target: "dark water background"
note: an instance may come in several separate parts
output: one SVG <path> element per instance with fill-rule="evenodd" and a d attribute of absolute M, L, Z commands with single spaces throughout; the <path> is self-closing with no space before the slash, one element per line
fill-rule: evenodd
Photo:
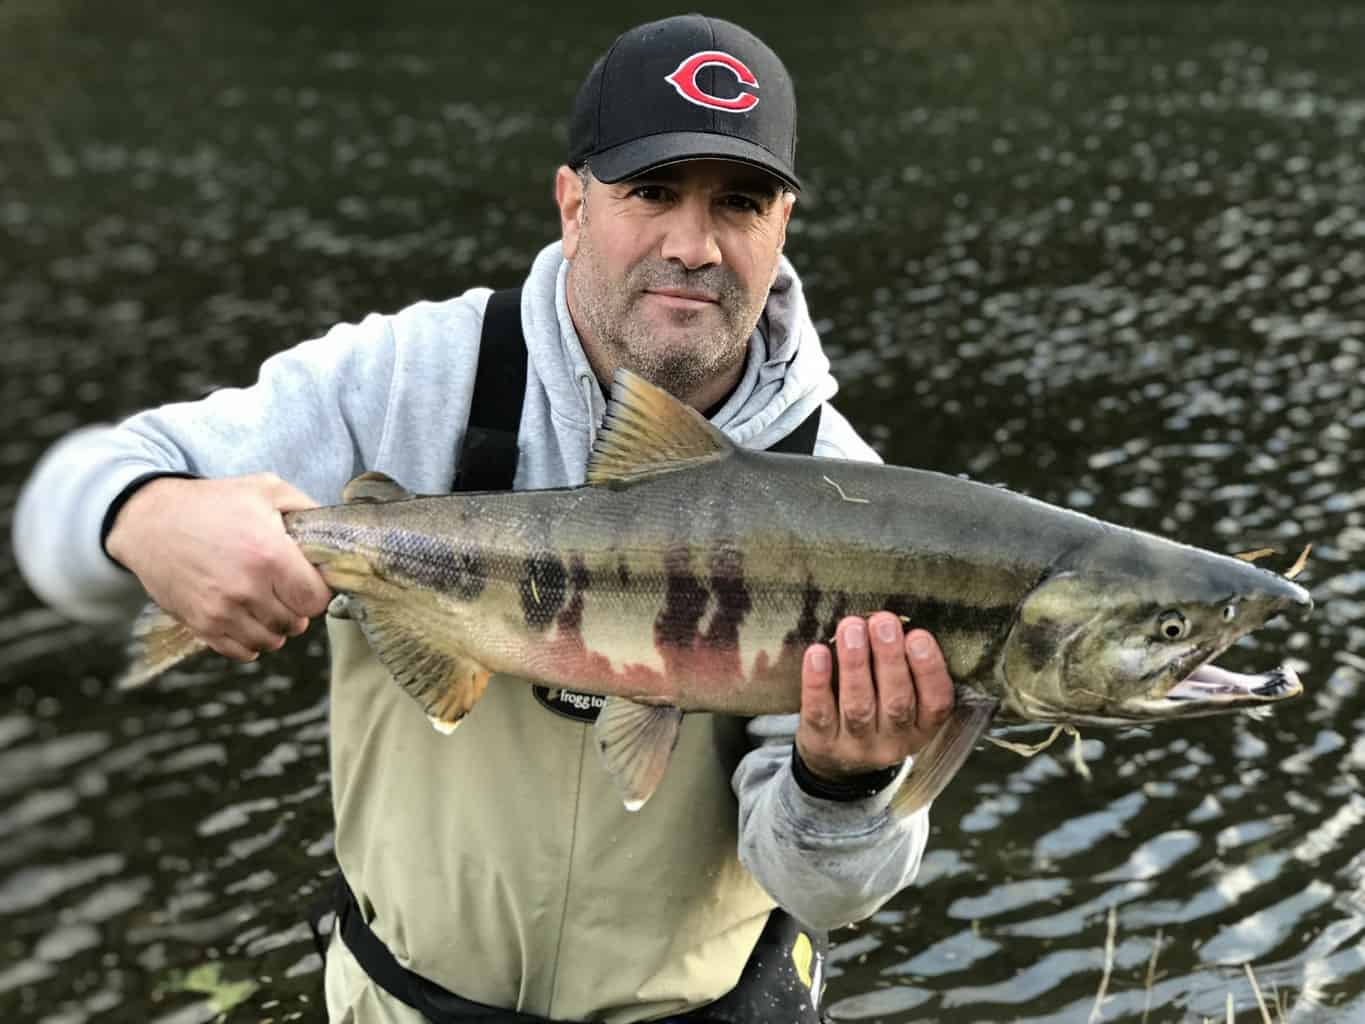
<path fill-rule="evenodd" d="M 1064 745 L 1031 761 L 984 747 L 936 805 L 933 841 L 919 883 L 871 921 L 840 934 L 831 998 L 837 1021 L 1086 1021 L 1101 979 L 1108 909 L 1118 908 L 1113 970 L 1103 1021 L 1223 1019 L 1229 993 L 1242 1021 L 1259 1020 L 1243 962 L 1292 1020 L 1365 1021 L 1365 479 L 1365 61 L 1365 7 L 1356 2 L 1215 3 L 959 2 L 728 7 L 725 13 L 762 33 L 788 60 L 800 93 L 802 195 L 788 242 L 844 386 L 839 405 L 892 461 L 969 474 L 1222 551 L 1315 546 L 1305 577 L 1320 607 L 1306 628 L 1273 630 L 1232 660 L 1248 668 L 1289 653 L 1309 692 L 1268 720 L 1218 720 L 1085 736 L 1093 782 L 1073 774 Z M 549 191 L 575 82 L 616 31 L 650 13 L 625 4 L 588 9 L 440 3 L 0 1 L 0 517 L 43 447 L 71 427 L 249 378 L 262 357 L 341 320 L 482 284 L 513 284 L 556 227 Z M 19 581 L 7 537 L 0 544 L 0 1020 L 51 1023 L 319 1020 L 320 976 L 298 913 L 329 863 L 324 654 L 318 634 L 253 668 L 210 669 L 132 697 L 110 692 L 120 640 L 46 612 Z"/>

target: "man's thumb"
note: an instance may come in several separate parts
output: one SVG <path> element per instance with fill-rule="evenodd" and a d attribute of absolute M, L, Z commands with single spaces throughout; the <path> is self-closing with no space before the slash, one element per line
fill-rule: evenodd
<path fill-rule="evenodd" d="M 268 474 L 266 479 L 268 496 L 275 509 L 282 512 L 300 510 L 318 507 L 319 503 L 304 492 L 272 474 Z"/>

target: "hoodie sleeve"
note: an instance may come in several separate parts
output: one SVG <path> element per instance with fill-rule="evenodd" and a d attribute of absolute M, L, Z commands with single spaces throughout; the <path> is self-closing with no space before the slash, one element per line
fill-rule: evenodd
<path fill-rule="evenodd" d="M 909 770 L 908 764 L 893 781 L 873 796 L 849 801 L 835 801 L 809 795 L 798 783 L 793 772 L 793 751 L 798 715 L 755 717 L 747 728 L 755 748 L 742 759 L 731 780 L 739 805 L 739 855 L 742 863 L 778 904 L 807 926 L 830 929 L 869 917 L 916 877 L 929 833 L 928 807 L 902 818 L 890 813 L 888 806 Z M 826 457 L 881 461 L 832 405 L 824 405 L 815 452 Z"/>
<path fill-rule="evenodd" d="M 873 796 L 841 803 L 808 795 L 796 781 L 791 765 L 798 715 L 756 717 L 749 725 L 749 737 L 759 745 L 741 760 L 732 781 L 739 800 L 740 860 L 778 904 L 808 926 L 827 930 L 868 917 L 916 877 L 929 831 L 928 808 L 902 818 L 889 813 L 889 804 L 908 771 L 904 766 L 894 781 Z"/>
<path fill-rule="evenodd" d="M 13 538 L 18 565 L 35 594 L 69 618 L 105 622 L 125 616 L 144 599 L 136 578 L 113 562 L 102 549 L 101 526 L 112 501 L 136 478 L 152 472 L 176 472 L 214 478 L 271 471 L 321 502 L 334 501 L 357 468 L 372 461 L 382 442 L 395 361 L 393 333 L 388 319 L 375 314 L 358 324 L 340 325 L 321 338 L 301 344 L 266 360 L 254 386 L 219 390 L 198 401 L 172 404 L 135 415 L 116 426 L 87 427 L 65 437 L 44 454 L 21 491 L 14 515 Z"/>

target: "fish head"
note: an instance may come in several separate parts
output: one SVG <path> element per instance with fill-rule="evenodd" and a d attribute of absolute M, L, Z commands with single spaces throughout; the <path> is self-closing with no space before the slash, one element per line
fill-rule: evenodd
<path fill-rule="evenodd" d="M 1287 578 L 1234 558 L 1123 530 L 1055 568 L 1022 601 L 1006 643 L 1002 662 L 1006 707 L 1027 719 L 1073 723 L 1122 724 L 1224 713 L 1264 706 L 1299 695 L 1303 687 L 1294 671 L 1284 664 L 1254 675 L 1234 672 L 1212 664 L 1226 649 L 1279 614 L 1307 615 L 1313 606 L 1309 592 Z"/>

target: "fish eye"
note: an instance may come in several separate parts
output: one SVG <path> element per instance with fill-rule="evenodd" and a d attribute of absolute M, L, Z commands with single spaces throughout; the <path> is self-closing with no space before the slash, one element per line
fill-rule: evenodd
<path fill-rule="evenodd" d="M 1235 617 L 1237 612 L 1237 608 L 1235 603 L 1228 603 L 1222 610 L 1222 618 L 1226 621 L 1232 621 Z"/>
<path fill-rule="evenodd" d="M 1163 639 L 1173 641 L 1182 639 L 1188 635 L 1190 627 L 1188 621 L 1183 614 L 1175 610 L 1169 610 L 1162 613 L 1158 619 L 1158 630 Z"/>

